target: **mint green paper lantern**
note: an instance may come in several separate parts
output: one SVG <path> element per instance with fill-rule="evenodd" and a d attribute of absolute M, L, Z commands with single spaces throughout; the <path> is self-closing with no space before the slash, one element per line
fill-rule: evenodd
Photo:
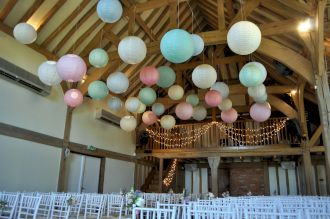
<path fill-rule="evenodd" d="M 258 86 L 264 82 L 267 76 L 267 73 L 265 69 L 261 63 L 255 62 L 251 62 L 246 64 L 245 64 L 241 70 L 240 69 L 239 78 L 240 81 L 244 86 L 249 87 Z"/>
<path fill-rule="evenodd" d="M 109 58 L 107 52 L 101 48 L 96 48 L 91 51 L 89 55 L 89 63 L 93 66 L 97 68 L 101 68 L 106 66 L 108 63 Z"/>
<path fill-rule="evenodd" d="M 163 88 L 167 88 L 171 86 L 175 83 L 176 79 L 176 75 L 174 71 L 171 67 L 166 66 L 162 66 L 158 68 L 159 74 L 160 72 L 160 77 L 157 83 L 158 86 Z"/>
<path fill-rule="evenodd" d="M 152 105 L 155 101 L 157 96 L 155 91 L 151 88 L 150 87 L 146 87 L 142 89 L 141 89 L 138 96 L 141 102 L 145 104 L 147 106 L 148 106 Z"/>
<path fill-rule="evenodd" d="M 108 95 L 109 91 L 107 86 L 104 82 L 100 81 L 93 81 L 88 87 L 88 95 L 93 98 L 91 99 L 100 100 L 104 98 Z"/>
<path fill-rule="evenodd" d="M 194 49 L 195 47 L 194 42 L 191 36 L 191 34 L 184 30 L 180 29 L 175 29 L 168 31 L 162 38 L 160 43 L 160 47 L 162 55 L 169 61 L 173 63 L 182 63 L 186 61 L 192 57 L 194 53 Z"/>
<path fill-rule="evenodd" d="M 186 102 L 190 103 L 192 106 L 197 106 L 199 103 L 199 97 L 195 94 L 191 94 L 186 97 Z"/>

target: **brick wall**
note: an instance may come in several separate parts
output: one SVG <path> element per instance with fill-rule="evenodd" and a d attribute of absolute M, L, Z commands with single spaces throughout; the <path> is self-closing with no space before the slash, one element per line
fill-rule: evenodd
<path fill-rule="evenodd" d="M 230 195 L 235 196 L 246 195 L 250 190 L 253 195 L 265 195 L 265 172 L 263 163 L 235 163 L 230 166 L 230 184 L 229 182 L 230 188 Z"/>

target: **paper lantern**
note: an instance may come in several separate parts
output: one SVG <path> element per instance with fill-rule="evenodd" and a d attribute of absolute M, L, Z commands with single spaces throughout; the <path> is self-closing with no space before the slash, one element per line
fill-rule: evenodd
<path fill-rule="evenodd" d="M 139 108 L 141 103 L 139 99 L 135 97 L 129 97 L 125 102 L 125 108 L 126 108 L 128 112 L 137 112 Z"/>
<path fill-rule="evenodd" d="M 149 67 L 144 67 L 140 72 L 140 79 L 143 84 L 150 86 L 155 85 L 158 81 L 160 77 L 160 74 L 156 67 L 151 66 L 147 66 Z"/>
<path fill-rule="evenodd" d="M 264 84 L 261 84 L 256 86 L 250 87 L 248 89 L 248 93 L 250 97 L 257 98 L 263 96 L 266 92 L 266 86 L 265 88 Z"/>
<path fill-rule="evenodd" d="M 121 5 L 120 1 L 116 0 L 100 0 L 97 5 L 97 13 L 99 17 L 103 22 L 110 23 L 114 23 L 120 19 L 122 15 L 123 11 L 122 5 Z"/>
<path fill-rule="evenodd" d="M 217 73 L 215 69 L 210 65 L 206 64 L 201 64 L 194 69 L 192 75 L 192 80 L 195 85 L 199 88 L 204 89 L 209 88 L 216 82 L 217 78 Z"/>
<path fill-rule="evenodd" d="M 222 122 L 228 123 L 232 123 L 236 121 L 238 117 L 238 115 L 237 111 L 233 108 L 230 109 L 226 111 L 222 111 L 221 114 L 221 119 L 224 121 Z"/>
<path fill-rule="evenodd" d="M 121 59 L 125 62 L 129 64 L 137 64 L 144 60 L 146 56 L 147 50 L 147 48 L 143 40 L 138 37 L 134 36 L 127 36 L 121 40 L 118 46 L 118 53 Z"/>
<path fill-rule="evenodd" d="M 86 74 L 87 68 L 87 67 L 84 61 L 80 56 L 73 54 L 68 54 L 63 56 L 58 60 L 58 61 L 56 65 L 57 71 L 60 77 L 64 80 L 71 82 L 77 82 L 83 79 L 84 75 Z"/>
<path fill-rule="evenodd" d="M 199 102 L 199 98 L 198 95 L 194 94 L 191 94 L 186 97 L 186 102 L 190 103 L 192 106 L 197 106 Z"/>
<path fill-rule="evenodd" d="M 89 84 L 88 89 L 88 94 L 91 98 L 96 100 L 100 100 L 106 97 L 109 93 L 109 91 L 107 85 L 102 81 L 93 81 L 93 82 Z"/>
<path fill-rule="evenodd" d="M 67 91 L 66 90 L 64 97 L 64 101 L 68 106 L 72 107 L 76 107 L 83 103 L 83 96 L 81 92 L 79 90 L 75 89 L 71 89 Z"/>
<path fill-rule="evenodd" d="M 264 95 L 257 97 L 253 98 L 255 102 L 262 103 L 266 102 L 268 98 L 268 96 L 266 92 Z"/>
<path fill-rule="evenodd" d="M 138 96 L 141 102 L 145 104 L 147 106 L 148 106 L 152 105 L 155 101 L 157 97 L 156 93 L 153 89 L 149 87 L 144 87 L 146 88 L 141 89 Z"/>
<path fill-rule="evenodd" d="M 191 34 L 192 39 L 194 43 L 194 49 L 193 56 L 196 56 L 202 53 L 204 49 L 204 42 L 203 40 L 199 35 L 195 34 Z"/>
<path fill-rule="evenodd" d="M 183 103 L 179 103 L 176 107 L 175 112 L 178 118 L 182 120 L 187 120 L 191 118 L 193 114 L 193 109 L 192 105 L 186 102 L 181 102 Z"/>
<path fill-rule="evenodd" d="M 96 48 L 91 51 L 89 55 L 89 63 L 93 66 L 97 68 L 101 68 L 106 66 L 108 63 L 109 58 L 107 53 L 104 49 L 100 48 Z"/>
<path fill-rule="evenodd" d="M 34 42 L 37 38 L 37 33 L 33 26 L 27 23 L 18 23 L 20 24 L 16 24 L 13 30 L 13 34 L 16 40 L 21 43 L 24 44 L 30 44 Z"/>
<path fill-rule="evenodd" d="M 271 109 L 269 104 L 267 103 L 255 103 L 251 106 L 250 111 L 250 115 L 253 120 L 257 122 L 263 122 L 269 119 L 269 118 L 271 114 Z"/>
<path fill-rule="evenodd" d="M 57 72 L 56 66 L 56 62 L 54 61 L 45 61 L 39 66 L 38 71 L 38 76 L 41 82 L 42 82 L 47 85 L 51 86 L 60 84 L 62 80 L 59 76 Z"/>
<path fill-rule="evenodd" d="M 173 63 L 182 63 L 186 61 L 192 57 L 194 53 L 194 44 L 193 40 L 191 36 L 187 31 L 180 29 L 174 29 L 169 31 L 163 36 L 161 40 L 160 45 L 161 52 L 164 57 L 164 58 Z"/>
<path fill-rule="evenodd" d="M 170 99 L 175 100 L 179 100 L 183 97 L 184 93 L 184 89 L 180 86 L 178 85 L 174 85 L 170 87 L 168 91 L 168 95 Z"/>
<path fill-rule="evenodd" d="M 218 91 L 221 95 L 223 99 L 226 99 L 229 95 L 229 89 L 228 85 L 223 82 L 217 82 L 215 83 L 211 86 L 210 90 L 214 90 Z"/>
<path fill-rule="evenodd" d="M 155 114 L 155 115 L 159 116 L 163 114 L 165 111 L 165 106 L 161 103 L 154 103 L 152 106 L 152 110 Z"/>
<path fill-rule="evenodd" d="M 129 86 L 129 80 L 127 76 L 124 73 L 120 72 L 115 72 L 111 74 L 110 74 L 107 79 L 107 85 L 110 91 L 114 92 L 112 93 L 120 94 L 126 92 Z"/>
<path fill-rule="evenodd" d="M 122 106 L 122 100 L 121 102 L 120 98 L 116 97 L 111 97 L 108 101 L 108 106 L 111 110 L 116 111 L 120 110 Z"/>
<path fill-rule="evenodd" d="M 264 82 L 267 76 L 266 70 L 265 72 L 258 63 L 257 65 L 256 62 L 251 62 L 246 64 L 245 64 L 241 70 L 240 69 L 239 78 L 240 81 L 244 86 L 249 87 L 258 86 Z"/>
<path fill-rule="evenodd" d="M 205 95 L 205 100 L 206 104 L 212 107 L 216 107 L 217 106 L 222 102 L 222 98 L 219 92 L 214 90 L 209 90 Z"/>
<path fill-rule="evenodd" d="M 157 83 L 158 86 L 162 88 L 167 88 L 173 85 L 176 80 L 176 75 L 173 69 L 167 66 L 162 66 L 158 68 L 159 74 L 160 72 L 160 77 Z"/>
<path fill-rule="evenodd" d="M 176 121 L 174 117 L 170 115 L 166 115 L 162 117 L 160 121 L 161 125 L 162 128 L 167 129 L 165 130 L 172 129 L 174 126 L 175 128 Z"/>
<path fill-rule="evenodd" d="M 120 121 L 120 125 L 121 129 L 122 129 L 127 132 L 131 132 L 131 131 L 135 130 L 136 126 L 137 126 L 137 122 L 135 118 L 132 116 L 125 116 L 123 117 L 122 117 Z"/>
<path fill-rule="evenodd" d="M 140 105 L 139 109 L 138 109 L 137 113 L 142 113 L 146 111 L 146 105 L 145 104 L 141 102 Z"/>
<path fill-rule="evenodd" d="M 153 113 L 155 112 L 149 111 L 147 111 L 143 113 L 142 118 L 143 123 L 147 125 L 151 125 L 155 123 L 157 120 L 157 116 Z"/>
<path fill-rule="evenodd" d="M 256 50 L 257 50 L 261 42 L 261 32 L 259 28 L 254 23 L 247 21 L 240 21 L 231 26 L 231 27 L 228 32 L 227 37 L 227 43 L 230 49 L 237 54 L 242 55 L 247 55 L 252 53 Z"/>
<path fill-rule="evenodd" d="M 201 121 L 205 119 L 207 115 L 207 109 L 206 111 L 205 107 L 201 106 L 197 106 L 193 108 L 193 118 L 197 121 Z"/>
<path fill-rule="evenodd" d="M 227 98 L 223 100 L 222 101 L 218 107 L 221 111 L 227 111 L 232 108 L 232 101 L 229 99 Z"/>

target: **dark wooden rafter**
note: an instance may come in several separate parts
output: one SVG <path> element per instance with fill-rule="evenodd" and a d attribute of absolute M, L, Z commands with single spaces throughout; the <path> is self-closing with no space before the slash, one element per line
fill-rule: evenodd
<path fill-rule="evenodd" d="M 17 0 L 8 0 L 4 7 L 1 9 L 0 14 L 0 21 L 2 21 L 6 18 L 13 8 L 17 2 Z"/>
<path fill-rule="evenodd" d="M 52 8 L 46 13 L 44 17 L 42 17 L 38 24 L 35 28 L 36 28 L 37 32 L 40 32 L 45 25 L 56 13 L 67 1 L 68 0 L 58 0 Z"/>
<path fill-rule="evenodd" d="M 27 22 L 35 12 L 45 0 L 35 0 L 31 7 L 28 10 L 23 16 L 20 20 L 19 22 Z"/>

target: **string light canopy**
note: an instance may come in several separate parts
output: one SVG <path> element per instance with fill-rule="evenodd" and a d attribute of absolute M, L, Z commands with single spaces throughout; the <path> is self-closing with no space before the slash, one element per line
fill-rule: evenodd
<path fill-rule="evenodd" d="M 170 167 L 170 168 L 166 177 L 165 177 L 163 181 L 163 185 L 166 185 L 164 186 L 169 187 L 173 181 L 173 179 L 177 169 L 178 160 L 176 159 L 174 159 L 171 164 Z"/>
<path fill-rule="evenodd" d="M 146 129 L 149 135 L 155 142 L 168 148 L 178 148 L 185 147 L 199 140 L 202 136 L 207 134 L 210 130 L 214 131 L 215 130 L 210 128 L 214 127 L 218 130 L 217 134 L 224 135 L 239 145 L 245 144 L 250 145 L 257 145 L 265 142 L 277 135 L 285 126 L 286 122 L 288 119 L 287 117 L 276 122 L 274 122 L 269 125 L 261 126 L 258 128 L 248 128 L 242 129 L 231 126 L 221 122 L 214 121 L 197 126 L 192 129 L 188 129 L 184 130 L 177 126 L 170 130 L 165 130 L 161 128 L 157 127 L 150 127 Z"/>

